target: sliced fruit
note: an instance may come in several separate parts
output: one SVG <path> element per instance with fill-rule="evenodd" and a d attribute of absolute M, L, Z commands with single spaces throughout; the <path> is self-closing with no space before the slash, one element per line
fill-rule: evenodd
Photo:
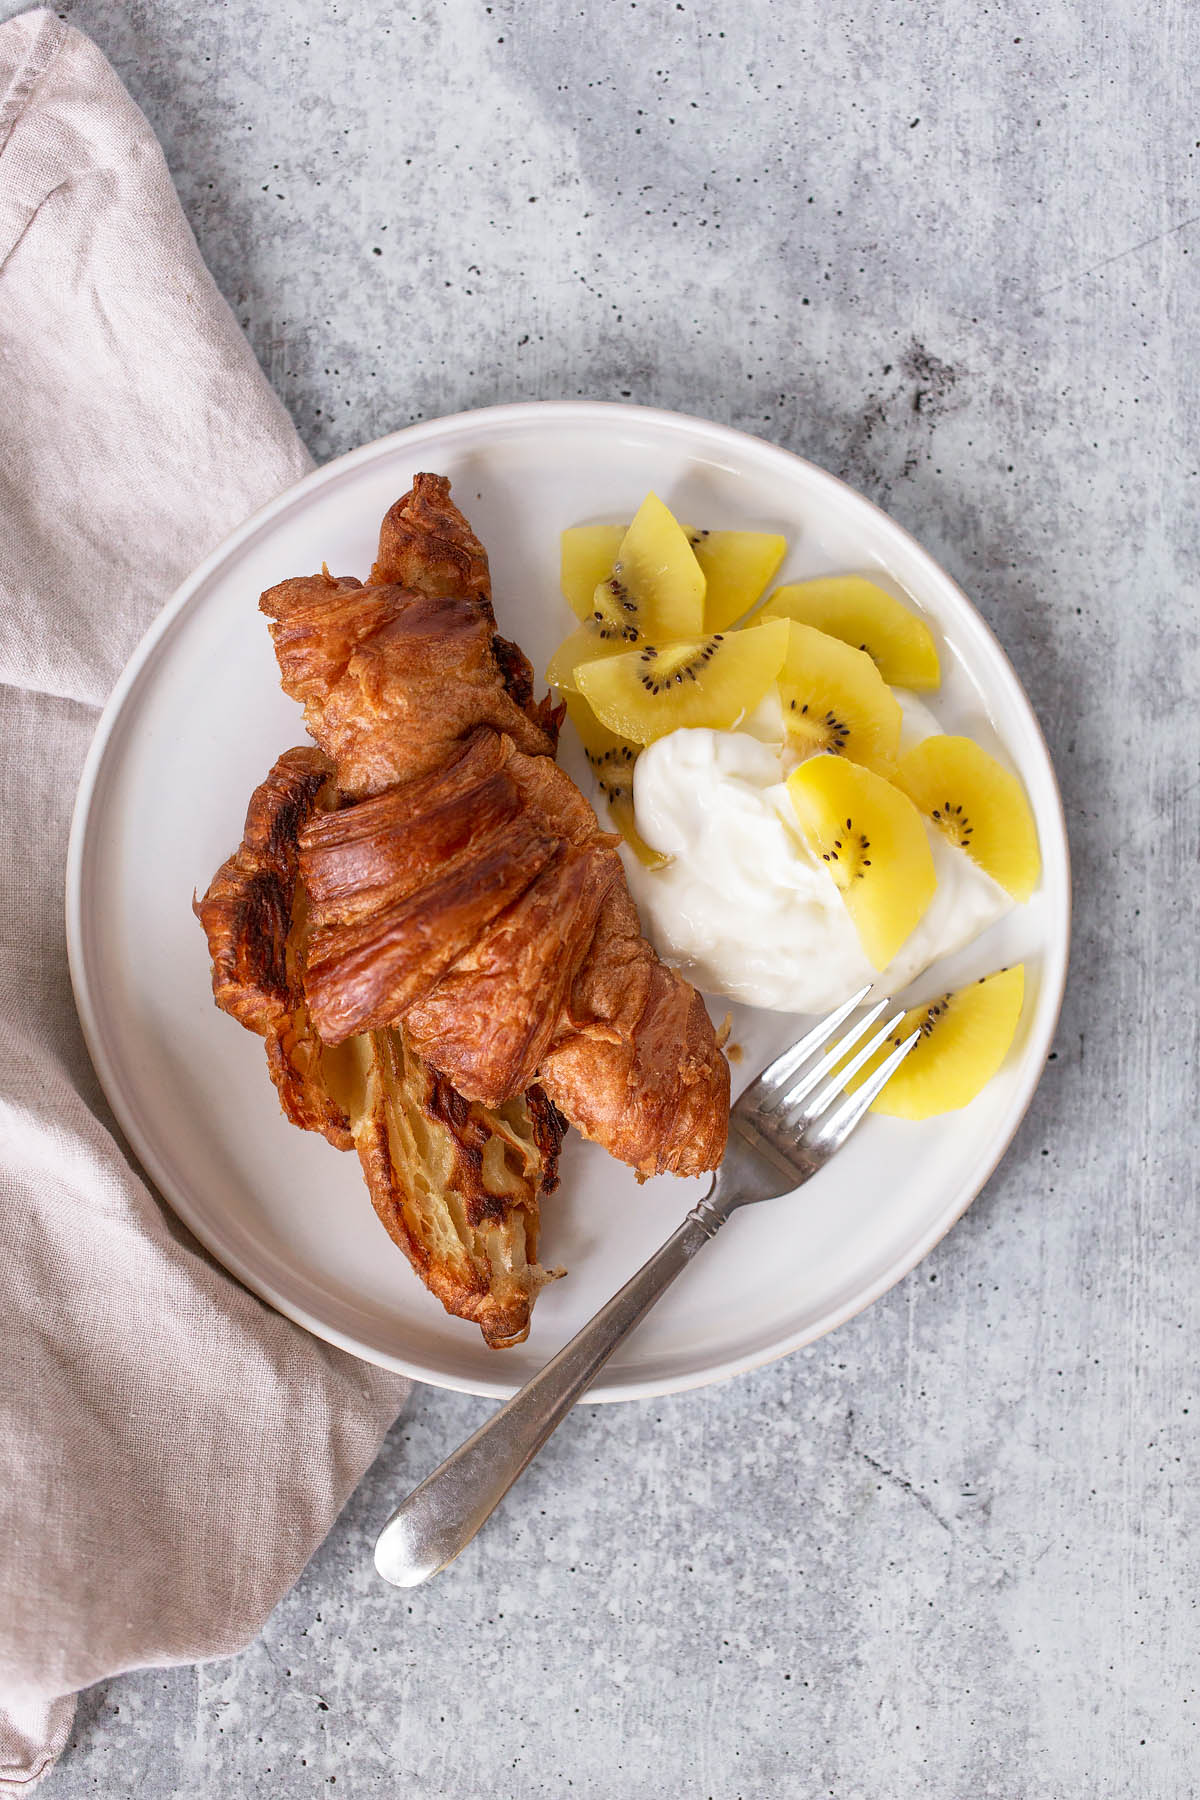
<path fill-rule="evenodd" d="M 596 586 L 611 575 L 627 528 L 624 524 L 573 527 L 561 533 L 561 591 L 578 617 L 585 620 L 593 612 L 593 597 Z"/>
<path fill-rule="evenodd" d="M 684 527 L 706 581 L 704 628 L 709 633 L 723 632 L 745 614 L 759 598 L 779 567 L 787 548 L 786 538 L 775 534 L 741 531 L 713 531 Z"/>
<path fill-rule="evenodd" d="M 647 496 L 622 539 L 611 574 L 597 584 L 593 595 L 592 622 L 603 630 L 616 631 L 632 641 L 640 639 L 653 642 L 699 636 L 703 630 L 705 579 L 685 532 L 662 501 L 652 493 Z"/>
<path fill-rule="evenodd" d="M 568 715 L 581 741 L 588 762 L 607 805 L 614 825 L 644 865 L 650 868 L 662 867 L 669 858 L 651 849 L 637 832 L 633 799 L 633 770 L 641 746 L 608 730 L 596 717 L 588 703 L 577 693 L 569 691 L 564 696 Z"/>
<path fill-rule="evenodd" d="M 820 630 L 872 656 L 884 681 L 916 691 L 932 690 L 940 684 L 940 665 L 935 641 L 925 622 L 887 591 L 860 575 L 826 577 L 781 587 L 769 598 L 763 617 L 784 616 Z"/>
<path fill-rule="evenodd" d="M 840 756 L 821 755 L 800 764 L 787 779 L 787 786 L 806 842 L 829 869 L 850 912 L 867 957 L 877 969 L 886 968 L 921 919 L 937 887 L 933 859 L 922 818 L 910 800 L 881 776 Z"/>
<path fill-rule="evenodd" d="M 633 649 L 640 644 L 698 637 L 702 629 L 705 582 L 686 535 L 664 504 L 650 493 L 629 527 L 579 527 L 562 535 L 562 579 L 564 592 L 585 623 L 559 646 L 546 670 L 547 683 L 563 690 L 575 688 L 574 672 L 582 664 Z M 585 582 L 591 578 L 586 607 L 579 606 Z"/>
<path fill-rule="evenodd" d="M 783 667 L 790 628 L 787 621 L 777 620 L 764 625 L 657 646 L 650 645 L 578 668 L 575 683 L 604 726 L 638 743 L 646 744 L 676 729 L 690 727 L 731 728 L 756 707 Z"/>
<path fill-rule="evenodd" d="M 558 647 L 546 668 L 545 677 L 547 684 L 564 692 L 576 689 L 575 672 L 582 664 L 629 652 L 631 646 L 619 637 L 603 636 L 591 626 L 585 625 L 572 632 Z"/>
<path fill-rule="evenodd" d="M 936 735 L 922 741 L 898 761 L 893 779 L 918 807 L 920 811 L 1018 901 L 1027 901 L 1038 883 L 1041 868 L 1037 829 L 1021 782 L 976 743 L 965 737 Z"/>
<path fill-rule="evenodd" d="M 891 772 L 898 750 L 903 713 L 870 656 L 813 627 L 787 620 L 789 643 L 779 685 L 786 731 L 792 747 L 804 755 L 825 750 L 886 774 Z"/>
<path fill-rule="evenodd" d="M 734 531 L 712 531 L 683 525 L 683 529 L 707 583 L 702 629 L 709 632 L 724 631 L 757 601 L 776 572 L 786 550 L 786 539 L 776 534 Z M 561 534 L 561 589 L 579 619 L 593 616 L 595 589 L 612 575 L 627 528 L 618 524 L 572 527 Z"/>
<path fill-rule="evenodd" d="M 887 1043 L 846 1085 L 853 1092 L 884 1059 L 889 1052 L 918 1029 L 922 1037 L 874 1101 L 871 1110 L 915 1121 L 963 1107 L 972 1101 L 1002 1065 L 1014 1038 L 1023 1005 L 1025 969 L 1020 965 L 988 975 L 964 988 L 909 1010 Z"/>

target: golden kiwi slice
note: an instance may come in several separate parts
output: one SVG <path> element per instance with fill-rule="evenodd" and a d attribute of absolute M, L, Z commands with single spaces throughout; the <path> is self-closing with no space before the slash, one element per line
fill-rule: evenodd
<path fill-rule="evenodd" d="M 648 643 L 628 653 L 589 663 L 576 669 L 574 682 L 602 723 L 615 733 L 645 745 L 679 728 L 700 727 L 729 730 L 756 707 L 778 675 L 785 656 L 790 626 L 780 620 L 734 632 L 657 645 Z"/>
<path fill-rule="evenodd" d="M 861 575 L 829 576 L 781 587 L 769 599 L 762 616 L 783 616 L 816 628 L 871 656 L 885 682 L 916 691 L 932 690 L 940 684 L 940 663 L 934 639 L 926 623 L 888 592 Z"/>
<path fill-rule="evenodd" d="M 786 541 L 781 535 L 759 532 L 698 529 L 684 524 L 682 528 L 707 583 L 702 630 L 711 633 L 723 631 L 750 610 L 776 572 L 786 551 Z M 561 534 L 561 591 L 581 621 L 593 617 L 595 588 L 612 576 L 628 526 L 593 525 L 569 528 Z"/>
<path fill-rule="evenodd" d="M 631 642 L 672 640 L 699 635 L 703 630 L 705 579 L 685 532 L 662 501 L 652 493 L 646 497 L 622 539 L 611 574 L 599 581 L 593 592 L 592 623 L 602 631 L 617 632 Z"/>
<path fill-rule="evenodd" d="M 867 957 L 878 970 L 888 965 L 922 918 L 937 888 L 933 857 L 920 813 L 907 797 L 878 774 L 841 756 L 820 755 L 800 764 L 786 781 L 805 841 L 830 871 L 850 913 Z"/>
<path fill-rule="evenodd" d="M 546 667 L 545 676 L 547 684 L 565 694 L 575 689 L 575 671 L 584 664 L 628 652 L 632 646 L 619 635 L 598 632 L 592 625 L 584 625 L 569 634 L 557 648 Z"/>
<path fill-rule="evenodd" d="M 889 1040 L 846 1086 L 853 1092 L 895 1047 L 918 1029 L 922 1037 L 874 1101 L 871 1110 L 904 1119 L 919 1120 L 967 1106 L 1000 1068 L 1013 1042 L 1024 1002 L 1024 967 L 1019 965 L 990 974 L 966 987 L 909 1010 Z"/>
<path fill-rule="evenodd" d="M 763 593 L 778 569 L 787 548 L 786 539 L 780 535 L 760 532 L 724 530 L 700 530 L 684 526 L 686 532 L 706 581 L 704 628 L 708 633 L 723 632 L 745 615 Z"/>
<path fill-rule="evenodd" d="M 970 738 L 937 734 L 922 741 L 898 760 L 893 779 L 924 815 L 1018 901 L 1027 901 L 1039 881 L 1041 866 L 1036 825 L 1023 788 L 1014 776 Z"/>
<path fill-rule="evenodd" d="M 595 588 L 611 576 L 627 529 L 627 525 L 595 525 L 570 528 L 562 532 L 560 543 L 561 560 L 560 573 L 561 590 L 577 617 L 584 621 L 592 615 Z"/>
<path fill-rule="evenodd" d="M 845 757 L 887 775 L 897 755 L 902 719 L 901 709 L 870 656 L 813 627 L 788 620 L 789 643 L 780 683 L 785 728 L 792 747 L 804 755 L 822 750 Z"/>

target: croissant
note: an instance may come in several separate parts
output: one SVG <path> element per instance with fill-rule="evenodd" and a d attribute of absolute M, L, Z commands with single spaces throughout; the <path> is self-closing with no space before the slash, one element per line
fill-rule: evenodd
<path fill-rule="evenodd" d="M 450 1312 L 477 1323 L 490 1347 L 503 1347 L 525 1339 L 536 1293 L 553 1276 L 537 1262 L 540 1195 L 555 1189 L 563 1122 L 543 1092 L 534 1087 L 495 1110 L 468 1100 L 412 1050 L 398 1028 L 355 1035 L 334 1049 L 317 1035 L 305 999 L 303 979 L 308 950 L 308 902 L 299 868 L 298 835 L 317 816 L 335 817 L 339 795 L 331 762 L 312 747 L 285 751 L 250 800 L 243 840 L 195 907 L 209 941 L 216 1004 L 265 1039 L 268 1065 L 286 1115 L 301 1128 L 321 1131 L 338 1149 L 356 1148 L 375 1210 L 422 1280 Z"/>
<path fill-rule="evenodd" d="M 728 1130 L 729 1072 L 699 994 L 661 962 L 642 935 L 611 835 L 601 831 L 589 803 L 552 760 L 560 714 L 546 702 L 534 706 L 528 662 L 495 632 L 486 557 L 440 476 L 421 475 L 386 516 L 370 585 L 323 575 L 284 582 L 263 594 L 285 691 L 303 702 L 309 730 L 335 763 L 347 804 L 335 814 L 312 817 L 301 836 L 301 862 L 313 912 L 306 992 L 313 1023 L 327 1042 L 402 1022 L 411 1046 L 469 1096 L 496 1107 L 535 1079 L 567 1119 L 643 1175 L 697 1174 L 720 1163 Z"/>

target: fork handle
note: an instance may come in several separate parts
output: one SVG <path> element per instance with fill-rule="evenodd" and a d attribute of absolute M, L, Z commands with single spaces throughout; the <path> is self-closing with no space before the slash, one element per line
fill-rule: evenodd
<path fill-rule="evenodd" d="M 374 1550 L 377 1572 L 397 1587 L 415 1587 L 438 1573 L 465 1548 L 578 1399 L 586 1392 L 614 1351 L 729 1216 L 708 1197 L 701 1200 L 670 1238 L 543 1369 L 535 1375 L 405 1499 L 386 1523 Z"/>

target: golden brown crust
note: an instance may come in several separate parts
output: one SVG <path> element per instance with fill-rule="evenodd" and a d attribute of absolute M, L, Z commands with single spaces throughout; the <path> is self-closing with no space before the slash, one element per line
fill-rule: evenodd
<path fill-rule="evenodd" d="M 377 557 L 368 580 L 372 585 L 399 586 L 416 593 L 473 600 L 494 627 L 490 573 L 487 554 L 465 517 L 451 499 L 451 484 L 447 477 L 421 472 L 414 477 L 411 489 L 391 506 L 381 525 Z"/>
<path fill-rule="evenodd" d="M 330 1098 L 322 1072 L 324 1047 L 311 1022 L 304 995 L 302 947 L 293 928 L 298 868 L 297 835 L 306 821 L 336 801 L 333 766 L 319 750 L 309 747 L 285 751 L 250 799 L 241 846 L 217 871 L 202 901 L 193 903 L 209 943 L 214 997 L 218 1006 L 265 1040 L 268 1066 L 286 1116 L 300 1128 L 318 1130 L 339 1150 L 353 1147 L 346 1113 Z"/>
<path fill-rule="evenodd" d="M 547 1048 L 592 938 L 606 892 L 621 876 L 619 862 L 583 796 L 550 760 L 521 756 L 509 739 L 480 728 L 457 751 L 440 776 L 424 776 L 309 823 L 301 837 L 301 865 L 312 914 L 306 990 L 316 1029 L 331 1044 L 362 1030 L 408 1020 L 422 1051 L 470 1097 L 498 1103 L 529 1084 L 537 1069 L 528 1057 Z"/>
<path fill-rule="evenodd" d="M 665 1173 L 692 1175 L 717 1167 L 724 1153 L 729 1113 L 729 1068 L 700 995 L 683 978 L 660 961 L 642 935 L 633 902 L 624 885 L 611 891 L 587 958 L 574 983 L 556 1042 L 539 1067 L 539 1080 L 552 1101 L 579 1130 L 646 1176 Z"/>
<path fill-rule="evenodd" d="M 512 700 L 549 736 L 553 748 L 564 711 L 547 700 L 537 707 L 533 700 L 533 670 L 518 645 L 496 634 L 489 565 L 486 552 L 467 521 L 450 497 L 451 483 L 446 477 L 423 472 L 415 476 L 411 490 L 390 508 L 382 523 L 377 558 L 368 581 L 373 585 L 396 585 L 428 596 L 444 596 L 472 600 L 485 616 L 493 634 L 493 650 L 501 679 Z"/>
<path fill-rule="evenodd" d="M 362 587 L 321 575 L 283 582 L 263 595 L 260 606 L 274 621 L 271 628 L 285 691 L 304 703 L 306 728 L 336 764 L 341 791 L 355 798 L 377 793 L 401 780 L 441 767 L 460 738 L 481 722 L 510 735 L 521 748 L 535 755 L 551 754 L 555 742 L 544 724 L 536 721 L 511 697 L 502 680 L 488 620 L 473 599 L 413 593 L 398 587 Z"/>
<path fill-rule="evenodd" d="M 455 1085 L 467 1096 L 495 1101 L 533 1085 L 554 1038 L 577 973 L 591 943 L 599 910 L 620 869 L 615 853 L 605 848 L 567 846 L 542 869 L 518 900 L 504 910 L 455 961 L 433 988 L 404 1012 L 405 1030 L 415 1050 L 441 1068 L 452 1071 Z"/>
<path fill-rule="evenodd" d="M 307 1001 L 321 1036 L 332 1044 L 358 1032 L 400 1022 L 411 1005 L 429 992 L 490 925 L 518 900 L 555 856 L 559 844 L 526 818 L 509 827 L 499 826 L 414 889 L 406 885 L 411 869 L 379 867 L 375 904 L 339 918 L 316 906 L 306 979 Z"/>
<path fill-rule="evenodd" d="M 336 763 L 341 791 L 356 799 L 443 765 L 456 742 L 478 724 L 490 724 L 532 755 L 553 755 L 563 709 L 533 703 L 532 669 L 518 648 L 496 634 L 487 557 L 449 495 L 446 478 L 418 474 L 411 491 L 390 509 L 381 531 L 380 550 L 369 584 L 322 574 L 289 579 L 264 592 L 260 606 L 269 617 L 284 690 L 303 703 L 309 733 Z"/>

